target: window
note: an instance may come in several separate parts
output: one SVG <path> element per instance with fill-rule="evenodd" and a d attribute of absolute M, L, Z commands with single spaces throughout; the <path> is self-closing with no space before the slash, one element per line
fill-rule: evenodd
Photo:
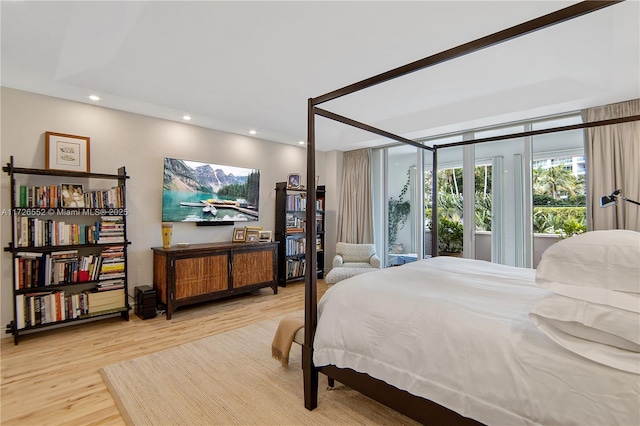
<path fill-rule="evenodd" d="M 518 266 L 535 266 L 547 245 L 539 243 L 536 235 L 544 231 L 554 243 L 560 235 L 581 232 L 586 225 L 584 218 L 585 204 L 585 160 L 583 148 L 583 131 L 577 130 L 476 144 L 469 150 L 457 147 L 438 150 L 438 218 L 464 227 L 464 242 L 473 244 L 464 256 Z M 582 122 L 579 114 L 543 118 L 427 139 L 422 142 L 430 146 L 541 129 L 558 127 Z M 421 256 L 431 254 L 431 206 L 432 156 L 425 151 L 419 173 L 423 174 L 424 202 L 424 214 L 418 216 L 413 208 L 410 220 L 422 222 L 404 225 L 411 228 L 410 234 L 415 236 L 414 230 L 424 229 L 424 237 Z M 389 196 L 401 188 L 393 182 L 401 183 L 409 165 L 406 161 L 401 164 L 394 159 L 402 151 L 384 147 L 380 152 L 386 152 L 390 160 L 385 170 Z M 404 235 L 410 249 L 418 251 L 419 237 L 409 241 Z M 466 187 L 472 194 L 464 198 L 464 179 L 474 179 Z M 473 166 L 473 171 L 465 172 L 462 161 Z M 464 211 L 474 215 L 472 222 L 464 218 Z M 411 181 L 411 192 L 418 188 L 419 181 Z M 379 217 L 388 222 L 389 217 L 387 212 Z M 388 231 L 388 224 L 375 229 Z M 412 159 L 421 157 L 413 152 Z M 412 205 L 420 200 L 412 199 Z"/>

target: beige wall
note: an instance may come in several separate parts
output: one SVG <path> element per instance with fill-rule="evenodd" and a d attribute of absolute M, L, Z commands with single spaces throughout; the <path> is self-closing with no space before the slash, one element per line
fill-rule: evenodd
<path fill-rule="evenodd" d="M 90 137 L 91 172 L 114 174 L 124 165 L 130 178 L 127 183 L 128 236 L 132 243 L 129 247 L 129 294 L 134 295 L 133 287 L 152 284 L 152 247 L 161 245 L 161 200 L 164 157 L 169 157 L 227 165 L 261 169 L 260 220 L 257 224 L 267 230 L 274 229 L 275 207 L 275 182 L 286 180 L 288 173 L 297 172 L 306 180 L 306 148 L 272 142 L 252 137 L 211 130 L 187 124 L 158 119 L 92 105 L 53 98 L 2 87 L 1 92 L 1 130 L 0 161 L 5 165 L 13 155 L 16 167 L 44 168 L 44 132 L 49 131 Z M 197 227 L 191 223 L 174 224 L 173 241 L 196 243 L 231 240 L 233 226 Z M 13 319 L 11 254 L 2 252 L 0 317 L 2 328 Z M 7 246 L 11 237 L 9 179 L 7 173 L 2 173 L 0 203 L 3 212 L 0 233 L 3 248 Z M 327 177 L 324 152 L 317 152 L 316 168 L 321 184 L 325 184 L 329 195 L 335 196 L 335 177 Z M 328 168 L 331 174 L 336 173 L 335 165 Z M 335 234 L 335 229 L 326 232 Z"/>

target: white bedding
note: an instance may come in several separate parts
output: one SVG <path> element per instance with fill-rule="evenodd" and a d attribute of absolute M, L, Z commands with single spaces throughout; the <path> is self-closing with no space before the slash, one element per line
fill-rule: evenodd
<path fill-rule="evenodd" d="M 535 285 L 535 271 L 472 260 L 447 257 L 437 257 L 350 278 L 330 287 L 318 305 L 318 323 L 314 343 L 314 362 L 316 367 L 331 364 L 365 373 L 411 393 L 431 400 L 463 415 L 490 425 L 542 424 L 551 425 L 640 425 L 640 376 L 601 365 L 564 349 L 541 332 L 528 317 L 529 312 L 549 291 Z"/>

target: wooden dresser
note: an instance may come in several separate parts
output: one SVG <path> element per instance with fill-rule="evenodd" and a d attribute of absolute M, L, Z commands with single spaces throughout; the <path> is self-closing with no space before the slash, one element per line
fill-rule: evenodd
<path fill-rule="evenodd" d="M 173 246 L 167 249 L 160 247 L 152 248 L 154 254 L 153 263 L 153 279 L 158 298 L 167 307 L 166 318 L 171 320 L 171 315 L 178 307 L 248 292 L 264 287 L 271 287 L 275 295 L 278 289 L 277 264 L 277 242 L 245 243 L 219 243 L 193 244 L 186 247 Z"/>

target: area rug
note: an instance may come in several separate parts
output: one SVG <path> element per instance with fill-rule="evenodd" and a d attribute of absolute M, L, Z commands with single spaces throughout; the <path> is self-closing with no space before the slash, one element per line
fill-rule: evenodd
<path fill-rule="evenodd" d="M 333 425 L 415 424 L 412 420 L 338 383 L 333 390 L 326 390 L 326 376 L 320 375 L 319 398 L 318 408 L 312 411 L 305 410 L 303 402 L 303 381 L 301 365 L 301 348 L 295 344 L 291 351 L 289 367 L 282 367 L 280 362 L 271 357 L 271 342 L 280 318 L 274 318 L 239 329 L 205 338 L 145 356 L 108 366 L 100 371 L 126 423 L 133 425 Z"/>

